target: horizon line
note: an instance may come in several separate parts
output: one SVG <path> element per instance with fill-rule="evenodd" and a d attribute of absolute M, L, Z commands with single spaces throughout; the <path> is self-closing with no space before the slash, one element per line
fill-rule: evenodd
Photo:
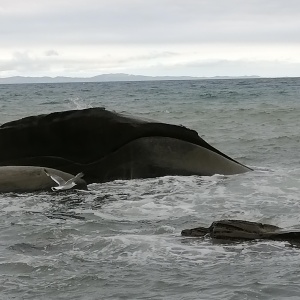
<path fill-rule="evenodd" d="M 156 76 L 148 75 L 139 75 L 123 73 L 106 73 L 97 75 L 84 77 L 64 76 L 56 75 L 58 76 L 28 76 L 18 75 L 6 77 L 0 77 L 0 84 L 18 84 L 51 83 L 80 83 L 89 82 L 93 83 L 100 82 L 115 82 L 154 81 L 165 81 L 188 80 L 209 80 L 213 79 L 217 80 L 236 79 L 261 79 L 292 78 L 300 78 L 296 76 L 276 76 L 272 77 L 266 76 L 267 77 L 256 75 L 227 75 L 205 76 L 176 75 L 154 75 Z"/>

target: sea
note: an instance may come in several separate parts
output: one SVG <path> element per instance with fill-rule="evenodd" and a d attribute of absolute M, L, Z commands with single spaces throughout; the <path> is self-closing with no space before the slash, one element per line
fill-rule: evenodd
<path fill-rule="evenodd" d="M 28 116 L 67 110 L 101 107 L 117 112 L 173 124 L 182 125 L 197 131 L 200 136 L 216 148 L 251 168 L 255 171 L 231 176 L 215 175 L 210 177 L 190 176 L 168 176 L 148 179 L 124 180 L 89 185 L 89 191 L 69 191 L 61 193 L 40 192 L 32 193 L 0 193 L 0 299 L 85 299 L 166 299 L 170 300 L 209 299 L 300 299 L 300 248 L 286 242 L 261 240 L 242 242 L 229 242 L 181 236 L 181 230 L 202 226 L 208 227 L 214 221 L 225 219 L 236 219 L 266 223 L 289 229 L 300 230 L 300 78 L 242 78 L 238 79 L 217 79 L 186 81 L 163 81 L 0 85 L 0 124 Z"/>

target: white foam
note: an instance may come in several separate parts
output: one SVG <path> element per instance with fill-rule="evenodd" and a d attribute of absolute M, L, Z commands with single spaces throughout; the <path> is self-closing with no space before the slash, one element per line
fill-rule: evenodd
<path fill-rule="evenodd" d="M 69 99 L 68 109 L 74 109 L 79 110 L 84 109 L 91 108 L 93 107 L 91 103 L 90 104 L 88 100 L 85 100 L 79 97 L 74 97 Z"/>

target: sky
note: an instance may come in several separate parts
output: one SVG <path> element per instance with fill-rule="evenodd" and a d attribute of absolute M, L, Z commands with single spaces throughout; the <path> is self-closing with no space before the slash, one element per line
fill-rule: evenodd
<path fill-rule="evenodd" d="M 246 76 L 281 77 L 300 76 L 300 0 L 71 0 L 0 0 L 0 77 L 21 76 L 59 76 L 88 77 L 102 74 L 117 73 L 157 76 Z"/>

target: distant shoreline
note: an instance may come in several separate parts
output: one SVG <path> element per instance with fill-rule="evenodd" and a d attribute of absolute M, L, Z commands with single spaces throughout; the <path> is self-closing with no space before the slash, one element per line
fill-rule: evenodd
<path fill-rule="evenodd" d="M 46 76 L 40 77 L 34 77 L 16 76 L 4 78 L 0 78 L 0 84 L 24 84 L 51 83 L 71 83 L 110 82 L 127 82 L 150 81 L 160 81 L 191 80 L 200 80 L 223 79 L 248 79 L 263 78 L 255 75 L 251 76 L 224 76 L 204 77 L 182 76 L 152 76 L 134 75 L 126 74 L 120 73 L 122 74 L 106 74 L 90 77 L 65 77 L 61 76 L 53 77 Z"/>

